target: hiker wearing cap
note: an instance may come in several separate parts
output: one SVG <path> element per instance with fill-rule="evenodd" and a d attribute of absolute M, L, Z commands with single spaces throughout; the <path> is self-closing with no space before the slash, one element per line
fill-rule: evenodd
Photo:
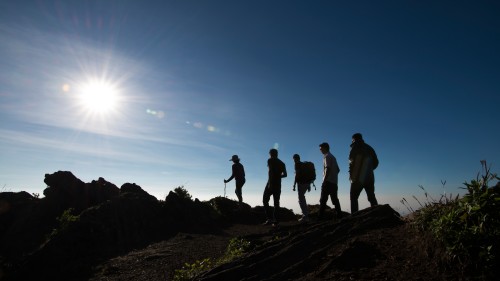
<path fill-rule="evenodd" d="M 268 181 L 265 188 L 263 196 L 263 203 L 267 221 L 263 224 L 267 225 L 272 224 L 275 226 L 277 226 L 279 222 L 279 218 L 278 214 L 280 205 L 281 183 L 281 178 L 287 177 L 287 173 L 285 164 L 278 158 L 278 153 L 277 149 L 271 149 L 269 152 L 270 157 L 267 162 L 268 168 Z M 274 204 L 274 210 L 272 214 L 269 205 L 270 197 L 273 196 Z"/>
<path fill-rule="evenodd" d="M 321 188 L 320 203 L 320 207 L 318 215 L 319 219 L 324 219 L 324 213 L 328 199 L 330 196 L 333 206 L 334 204 L 337 217 L 341 217 L 342 213 L 340 203 L 338 197 L 338 174 L 340 171 L 338 164 L 335 157 L 330 153 L 330 147 L 328 143 L 324 142 L 319 145 L 321 153 L 323 154 L 323 180 Z"/>
<path fill-rule="evenodd" d="M 375 190 L 374 183 L 374 171 L 378 166 L 379 163 L 377 155 L 372 147 L 364 142 L 362 135 L 359 133 L 355 133 L 352 137 L 351 149 L 349 155 L 349 177 L 351 184 L 350 196 L 351 206 L 351 214 L 359 210 L 358 201 L 359 195 L 364 188 L 365 190 L 369 201 L 372 207 L 378 205 L 378 203 L 374 191 Z"/>
<path fill-rule="evenodd" d="M 305 195 L 306 191 L 310 191 L 311 187 L 310 188 L 311 181 L 306 179 L 304 167 L 304 163 L 300 161 L 300 157 L 298 154 L 294 154 L 293 156 L 295 172 L 295 178 L 293 186 L 293 191 L 295 191 L 298 185 L 298 201 L 303 215 L 299 220 L 299 222 L 308 222 L 309 220 L 308 214 L 309 214 L 306 201 Z"/>
<path fill-rule="evenodd" d="M 242 195 L 242 188 L 245 183 L 245 173 L 243 165 L 240 163 L 240 159 L 237 155 L 233 155 L 231 159 L 229 161 L 233 161 L 232 170 L 232 174 L 229 179 L 224 179 L 224 183 L 230 182 L 234 177 L 236 183 L 236 187 L 235 192 L 236 193 L 238 200 L 240 204 L 243 202 Z"/>

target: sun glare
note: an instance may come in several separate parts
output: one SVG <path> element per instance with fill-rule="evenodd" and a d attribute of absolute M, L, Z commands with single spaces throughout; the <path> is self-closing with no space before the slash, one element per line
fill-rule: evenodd
<path fill-rule="evenodd" d="M 80 99 L 84 108 L 91 112 L 98 113 L 108 113 L 111 111 L 115 110 L 118 104 L 118 91 L 116 87 L 110 83 L 101 81 L 93 81 L 81 86 Z"/>

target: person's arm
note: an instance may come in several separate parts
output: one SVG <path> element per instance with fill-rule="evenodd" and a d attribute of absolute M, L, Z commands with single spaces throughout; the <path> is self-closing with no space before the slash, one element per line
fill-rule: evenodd
<path fill-rule="evenodd" d="M 359 172 L 359 165 L 360 167 L 359 160 L 359 152 L 357 147 L 353 145 L 351 148 L 349 155 L 349 181 L 352 183 L 357 180 L 357 179 Z"/>
<path fill-rule="evenodd" d="M 329 157 L 327 157 L 324 159 L 325 163 L 325 174 L 323 180 L 322 186 L 324 186 L 324 185 L 329 177 L 330 172 L 331 174 L 332 163 L 332 159 Z"/>
<path fill-rule="evenodd" d="M 331 167 L 330 166 L 326 166 L 325 173 L 325 174 L 322 185 L 324 185 L 326 181 L 326 178 L 327 180 L 331 171 Z"/>
<path fill-rule="evenodd" d="M 298 168 L 299 168 L 297 163 L 296 162 L 294 166 L 295 168 L 295 175 L 293 187 L 293 191 L 295 191 L 296 186 L 297 182 L 297 179 L 299 175 L 298 172 L 299 172 Z"/>
<path fill-rule="evenodd" d="M 282 162 L 282 167 L 283 169 L 282 173 L 281 178 L 283 178 L 287 177 L 287 173 L 285 164 Z"/>
<path fill-rule="evenodd" d="M 223 181 L 226 183 L 231 181 L 235 176 L 235 167 L 233 164 L 232 169 L 232 174 L 229 179 Z"/>
<path fill-rule="evenodd" d="M 373 170 L 374 170 L 378 167 L 379 163 L 379 161 L 377 155 L 375 151 L 372 147 L 370 147 L 371 149 L 373 161 Z"/>

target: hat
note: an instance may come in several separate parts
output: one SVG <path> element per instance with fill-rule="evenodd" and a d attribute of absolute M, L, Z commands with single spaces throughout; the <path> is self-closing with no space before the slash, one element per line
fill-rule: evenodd
<path fill-rule="evenodd" d="M 239 161 L 240 160 L 238 156 L 239 155 L 233 155 L 231 159 L 228 161 Z"/>

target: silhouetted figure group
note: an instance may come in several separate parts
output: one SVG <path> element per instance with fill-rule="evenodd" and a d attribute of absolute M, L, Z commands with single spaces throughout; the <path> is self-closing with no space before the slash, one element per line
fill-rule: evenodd
<path fill-rule="evenodd" d="M 374 170 L 378 167 L 379 161 L 374 149 L 369 145 L 365 143 L 360 133 L 355 133 L 352 137 L 352 141 L 349 156 L 349 179 L 351 184 L 350 189 L 351 213 L 359 211 L 358 200 L 359 196 L 364 188 L 371 206 L 379 205 L 375 196 L 374 177 Z M 263 194 L 263 202 L 266 218 L 265 225 L 279 225 L 279 214 L 281 190 L 281 179 L 287 177 L 286 165 L 278 157 L 278 150 L 273 148 L 269 152 L 270 157 L 267 162 L 268 170 L 268 179 Z M 330 198 L 335 208 L 335 217 L 340 219 L 343 215 L 338 195 L 338 175 L 340 171 L 336 158 L 331 154 L 329 144 L 324 142 L 319 145 L 320 150 L 323 155 L 323 165 L 320 204 L 318 219 L 323 220 L 328 199 Z M 306 172 L 307 167 L 306 163 L 301 161 L 299 153 L 293 155 L 295 174 L 293 189 L 294 192 L 297 186 L 298 196 L 298 201 L 302 212 L 302 216 L 298 221 L 307 223 L 310 219 L 305 196 L 306 192 L 311 190 L 311 185 L 315 179 L 314 166 L 312 166 L 314 175 L 312 177 Z M 244 168 L 237 155 L 233 155 L 230 161 L 235 162 L 232 166 L 232 176 L 223 182 L 226 183 L 230 181 L 234 178 L 236 182 L 236 192 L 240 206 L 243 201 L 242 196 L 242 188 L 245 182 L 245 175 Z M 274 205 L 273 209 L 270 208 L 269 203 L 271 196 L 273 197 Z"/>

